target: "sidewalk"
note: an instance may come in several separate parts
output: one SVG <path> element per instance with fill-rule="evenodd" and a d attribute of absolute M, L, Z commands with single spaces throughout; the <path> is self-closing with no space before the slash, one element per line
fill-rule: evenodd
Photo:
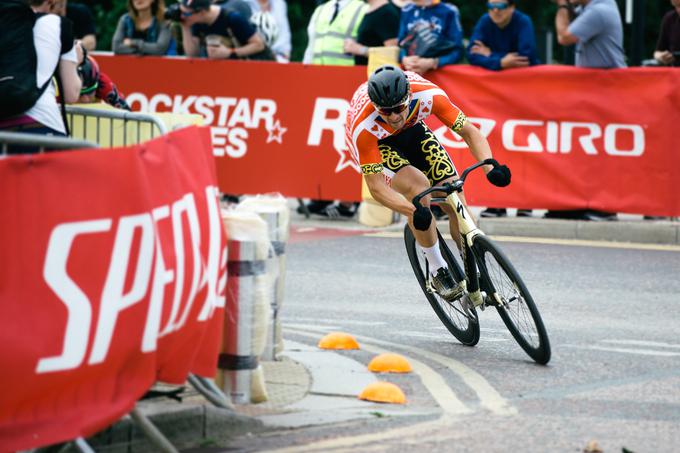
<path fill-rule="evenodd" d="M 508 209 L 509 217 L 497 218 L 478 218 L 483 207 L 470 207 L 470 211 L 478 221 L 479 227 L 487 234 L 494 236 L 503 236 L 558 239 L 565 240 L 606 241 L 651 244 L 680 245 L 680 222 L 676 220 L 644 220 L 642 215 L 618 214 L 618 221 L 595 221 L 544 219 L 545 210 L 534 210 L 532 217 L 515 217 L 515 209 Z M 373 228 L 362 225 L 355 219 L 329 219 L 316 215 L 311 215 L 309 219 L 296 212 L 297 200 L 290 200 L 291 213 L 291 222 L 293 226 L 300 226 L 322 228 L 340 228 L 388 231 L 402 231 L 405 222 L 403 216 L 398 223 L 385 227 Z M 438 224 L 442 231 L 446 231 L 447 222 L 439 220 Z"/>
<path fill-rule="evenodd" d="M 218 445 L 228 445 L 230 438 L 269 431 L 329 424 L 374 417 L 377 411 L 394 416 L 413 415 L 404 407 L 379 405 L 359 400 L 357 396 L 367 384 L 376 380 L 375 376 L 366 370 L 365 364 L 331 351 L 325 351 L 296 342 L 284 336 L 285 351 L 279 361 L 262 363 L 269 400 L 265 403 L 239 406 L 232 410 L 216 408 L 190 387 L 185 390 L 182 403 L 163 398 L 141 401 L 139 407 L 169 439 L 176 448 L 191 452 L 221 451 Z M 620 215 L 617 221 L 592 222 L 548 219 L 542 218 L 545 211 L 533 211 L 533 217 L 514 217 L 514 210 L 509 210 L 510 218 L 479 218 L 479 227 L 489 235 L 570 240 L 626 242 L 670 247 L 680 251 L 680 222 L 667 220 L 657 221 L 643 220 L 641 216 Z M 87 441 L 99 452 L 157 452 L 138 428 L 127 417 L 111 428 Z M 404 229 L 404 218 L 396 224 L 379 228 L 366 227 L 354 219 L 329 219 L 314 215 L 308 219 L 296 212 L 297 200 L 289 200 L 291 211 L 291 229 L 346 229 L 370 232 L 380 231 L 399 232 Z M 446 231 L 446 221 L 438 221 L 441 231 Z M 476 217 L 482 209 L 474 207 L 470 209 Z"/>
<path fill-rule="evenodd" d="M 323 425 L 374 418 L 378 412 L 382 415 L 397 416 L 423 415 L 402 405 L 389 406 L 360 400 L 358 396 L 367 385 L 377 380 L 376 376 L 367 370 L 365 364 L 336 352 L 315 347 L 284 338 L 285 349 L 278 361 L 262 361 L 268 401 L 258 404 L 236 406 L 234 410 L 216 408 L 190 386 L 182 392 L 182 403 L 166 398 L 156 398 L 139 402 L 138 407 L 179 451 L 202 453 L 228 450 L 229 440 L 235 437 L 261 434 L 265 432 Z M 152 452 L 159 451 L 132 422 L 128 416 L 111 427 L 86 441 L 98 452 Z M 153 389 L 166 390 L 177 388 L 157 385 Z"/>

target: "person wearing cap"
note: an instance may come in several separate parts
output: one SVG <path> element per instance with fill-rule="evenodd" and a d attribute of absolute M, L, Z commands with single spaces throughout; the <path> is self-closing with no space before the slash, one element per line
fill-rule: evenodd
<path fill-rule="evenodd" d="M 456 285 L 439 248 L 436 226 L 429 205 L 429 196 L 423 199 L 423 206 L 417 209 L 410 200 L 431 186 L 454 182 L 458 175 L 449 155 L 424 120 L 433 115 L 465 141 L 475 159 L 480 162 L 493 156 L 486 139 L 440 87 L 413 72 L 403 71 L 397 67 L 386 65 L 378 68 L 354 93 L 347 115 L 345 132 L 351 155 L 361 172 L 373 198 L 386 207 L 407 217 L 408 223 L 427 259 L 435 288 L 441 297 L 451 300 L 461 295 L 462 285 Z M 510 170 L 504 165 L 497 166 L 485 165 L 484 170 L 490 183 L 499 186 L 509 185 L 511 177 Z M 442 208 L 449 216 L 450 231 L 460 250 L 461 242 L 457 219 L 450 205 L 443 204 Z M 465 203 L 465 197 L 460 193 L 461 202 Z"/>
<path fill-rule="evenodd" d="M 233 9 L 214 4 L 209 0 L 182 0 L 180 5 L 182 37 L 184 49 L 187 56 L 196 57 L 201 56 L 201 41 L 205 43 L 207 57 L 211 59 L 273 59 L 273 56 L 254 26 L 244 17 Z"/>

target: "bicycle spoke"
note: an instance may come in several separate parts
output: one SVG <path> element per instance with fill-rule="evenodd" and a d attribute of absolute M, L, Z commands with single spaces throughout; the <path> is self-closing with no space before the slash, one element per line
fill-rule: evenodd
<path fill-rule="evenodd" d="M 540 347 L 540 337 L 538 333 L 529 308 L 526 304 L 520 290 L 501 267 L 492 254 L 487 252 L 484 256 L 488 274 L 506 312 L 526 340 L 534 347 Z"/>
<path fill-rule="evenodd" d="M 439 296 L 432 286 L 432 280 L 427 259 L 415 239 L 410 229 L 407 225 L 404 230 L 404 236 L 407 253 L 417 280 L 425 294 L 427 300 L 438 317 L 452 335 L 465 345 L 474 346 L 479 340 L 480 329 L 474 308 L 468 310 L 461 304 L 465 303 L 461 298 L 450 302 Z M 464 278 L 459 265 L 442 236 L 438 233 L 440 248 L 443 255 L 456 282 Z"/>

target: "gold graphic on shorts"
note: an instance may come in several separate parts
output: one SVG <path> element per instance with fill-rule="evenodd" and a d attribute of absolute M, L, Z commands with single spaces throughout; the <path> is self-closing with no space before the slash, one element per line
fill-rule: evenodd
<path fill-rule="evenodd" d="M 361 165 L 362 174 L 370 175 L 371 174 L 377 174 L 381 173 L 383 169 L 383 165 L 379 163 L 374 163 L 372 164 L 367 164 Z"/>
<path fill-rule="evenodd" d="M 448 155 L 444 149 L 431 131 L 425 131 L 426 139 L 421 142 L 421 149 L 425 156 L 425 159 L 428 164 L 428 169 L 426 174 L 431 184 L 438 182 L 450 176 L 455 175 L 455 171 L 452 163 Z"/>
<path fill-rule="evenodd" d="M 384 166 L 393 171 L 396 171 L 401 168 L 405 166 L 410 165 L 410 162 L 399 155 L 396 151 L 392 149 L 389 145 L 382 144 L 378 146 L 382 159 Z"/>

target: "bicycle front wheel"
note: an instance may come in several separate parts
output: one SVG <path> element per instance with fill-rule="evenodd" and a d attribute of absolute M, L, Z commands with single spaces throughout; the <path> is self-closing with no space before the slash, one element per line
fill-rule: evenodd
<path fill-rule="evenodd" d="M 548 336 L 539 312 L 526 286 L 510 261 L 500 249 L 487 237 L 482 235 L 475 238 L 473 247 L 482 278 L 482 288 L 495 305 L 503 321 L 517 342 L 528 355 L 539 364 L 547 364 L 551 356 L 551 351 Z"/>
<path fill-rule="evenodd" d="M 453 302 L 448 302 L 433 291 L 431 286 L 430 279 L 429 265 L 422 250 L 421 251 L 410 228 L 407 224 L 404 231 L 405 246 L 411 265 L 423 292 L 438 317 L 451 334 L 464 345 L 473 346 L 478 343 L 480 336 L 479 323 L 473 307 L 470 311 L 470 316 L 466 313 L 461 303 L 461 299 Z M 461 269 L 440 233 L 437 232 L 441 252 L 447 263 L 455 281 L 459 282 L 464 278 Z"/>

